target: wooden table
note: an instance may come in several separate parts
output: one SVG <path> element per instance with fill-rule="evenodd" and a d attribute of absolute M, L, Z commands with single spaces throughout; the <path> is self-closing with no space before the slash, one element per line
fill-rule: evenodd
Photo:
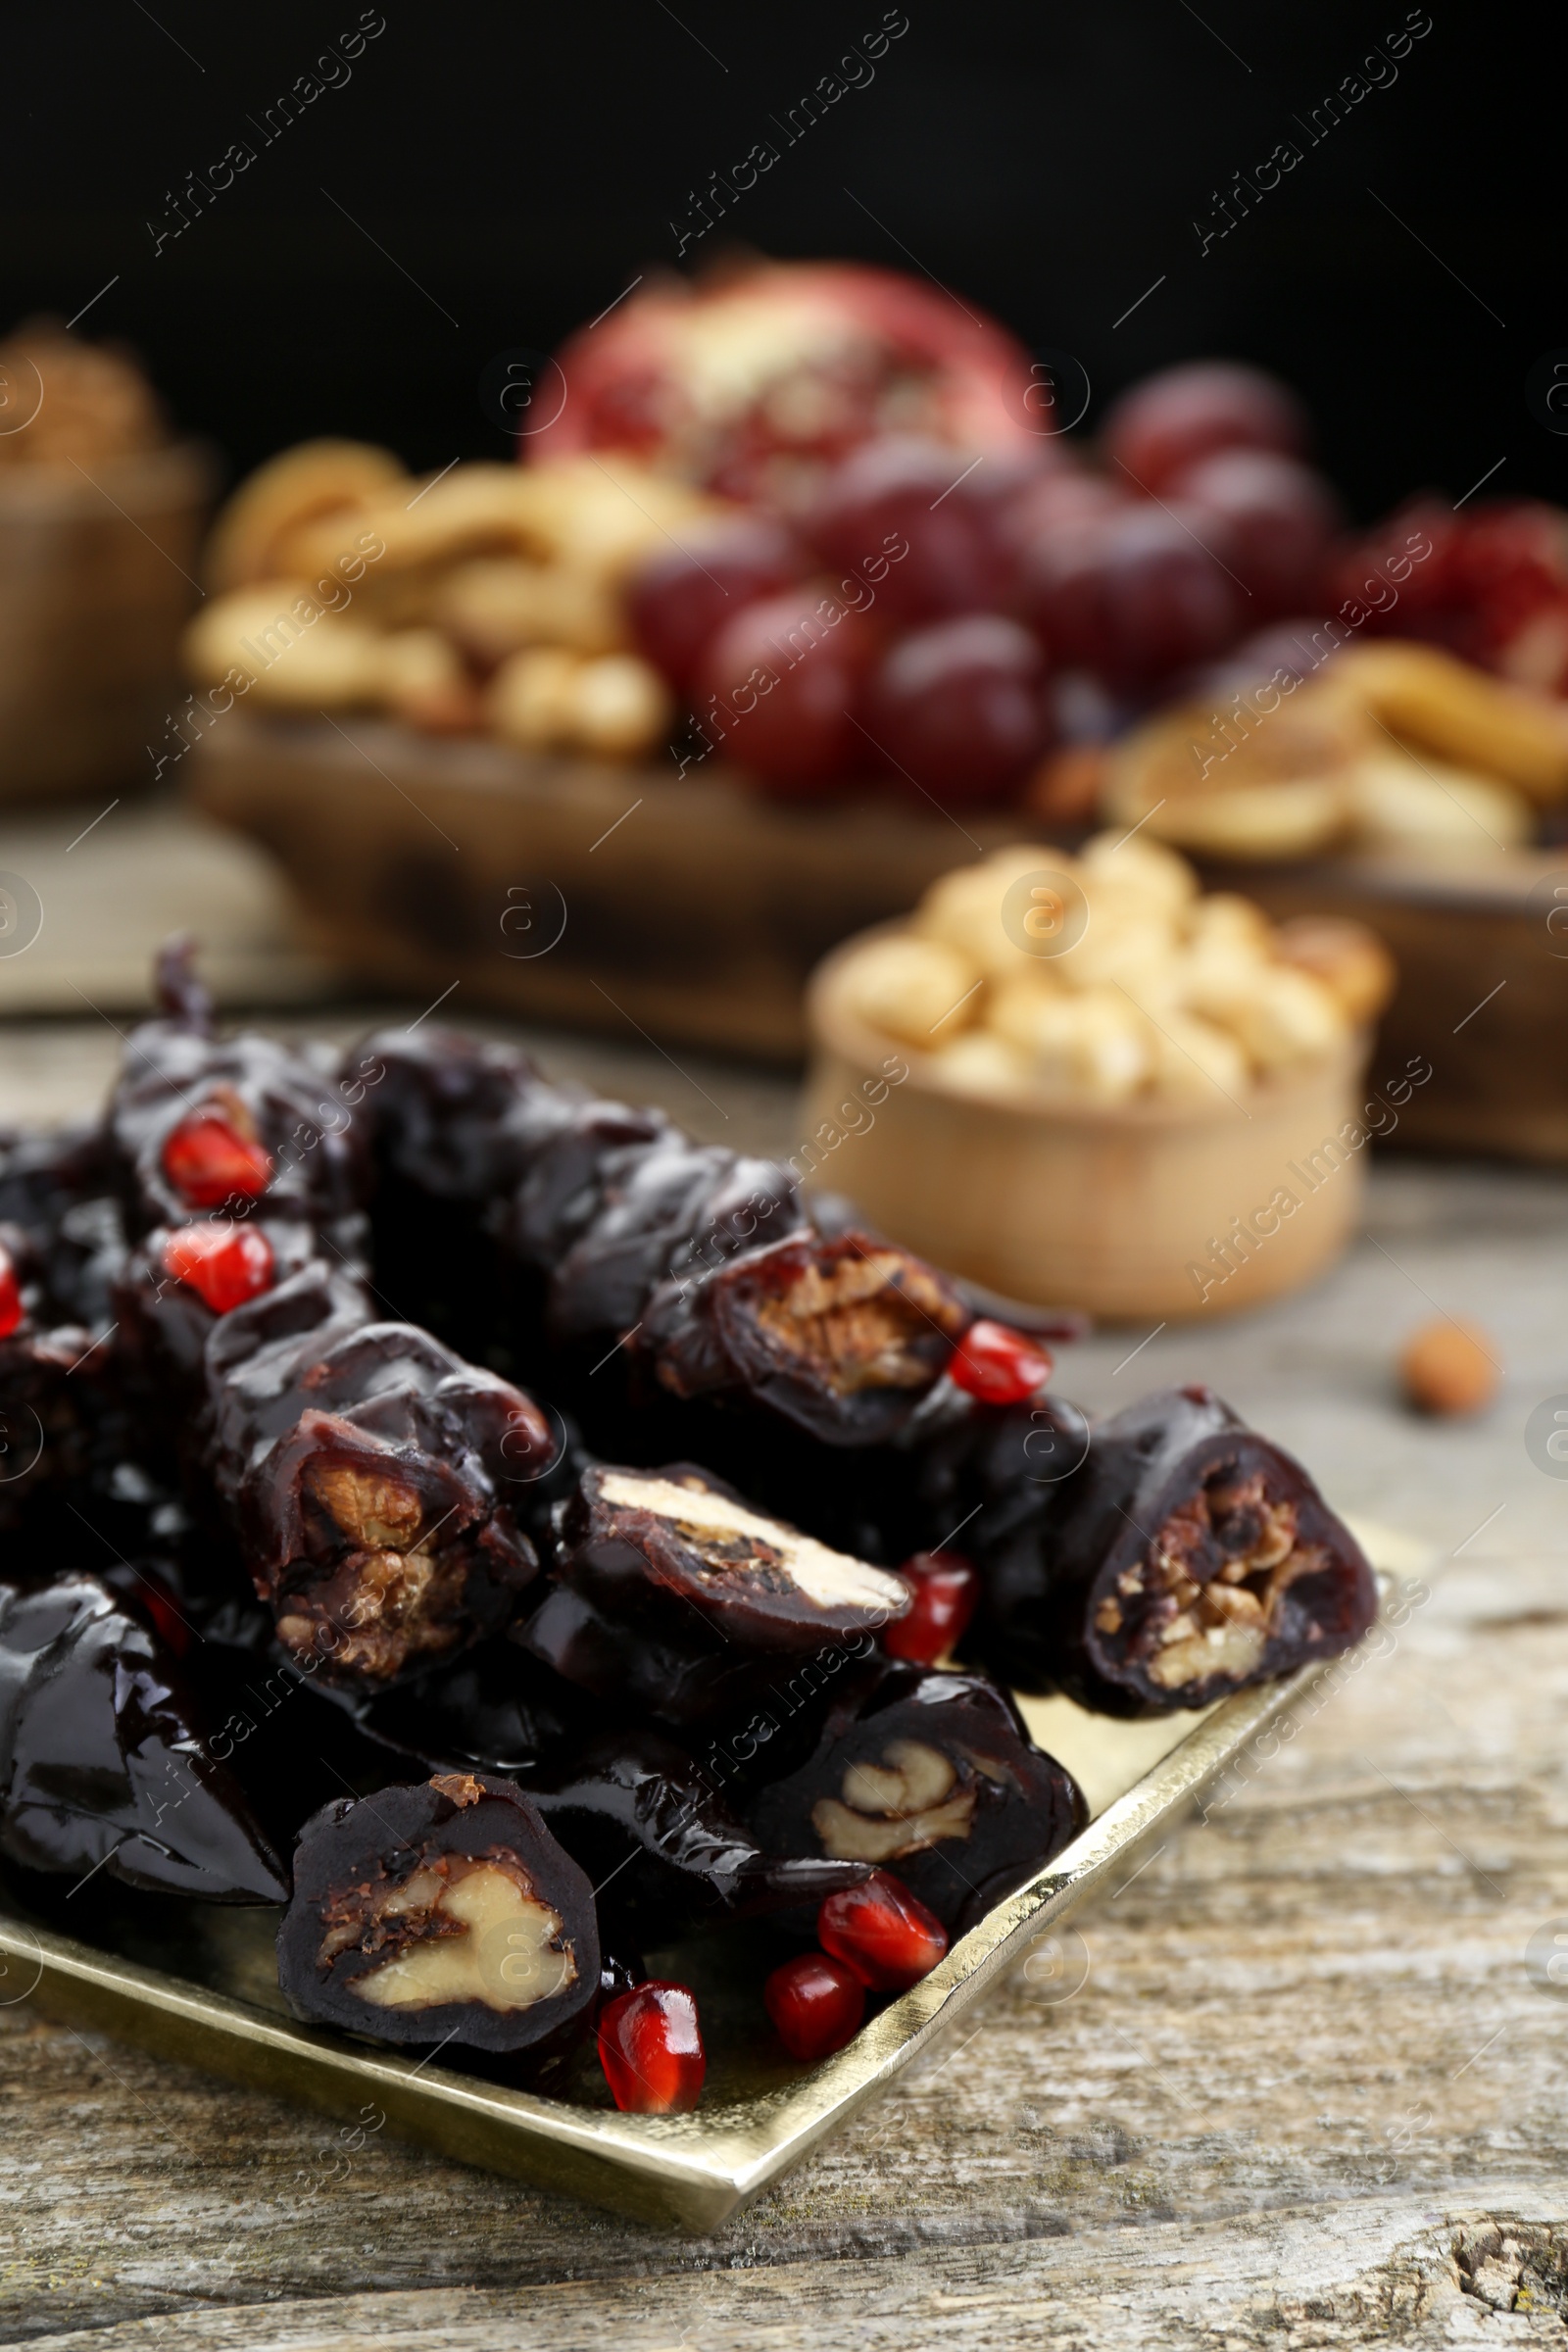
<path fill-rule="evenodd" d="M 1205 1377 L 1310 1462 L 1340 1505 L 1402 1525 L 1433 1546 L 1430 1599 L 1229 1803 L 1184 1828 L 1079 1922 L 1090 1973 L 1070 1999 L 1018 1983 L 997 1997 L 970 2039 L 930 2061 L 819 2157 L 712 2241 L 665 2236 L 381 2141 L 325 2183 L 324 2128 L 305 2115 L 0 2006 L 0 2091 L 5 2103 L 0 2339 L 107 2352 L 196 2347 L 1189 2347 L 1562 2342 L 1568 2271 L 1568 2009 L 1526 1974 L 1531 1935 L 1568 1919 L 1568 1491 L 1527 1456 L 1523 1426 L 1537 1401 L 1568 1389 L 1568 1183 L 1551 1176 L 1387 1160 L 1374 1171 L 1368 1238 L 1316 1293 L 1227 1328 L 1100 1337 L 1072 1353 L 1060 1383 L 1096 1407 L 1177 1378 Z M 705 1134 L 776 1151 L 796 1144 L 789 1087 L 683 1055 L 677 1068 L 635 1041 L 546 1048 L 552 1067 L 658 1100 Z M 1439 1310 L 1485 1321 L 1510 1373 L 1500 1404 L 1476 1427 L 1420 1425 L 1396 1403 L 1389 1366 L 1401 1333 Z M 0 1120 L 92 1097 L 117 1050 L 107 1027 L 0 1030 Z"/>

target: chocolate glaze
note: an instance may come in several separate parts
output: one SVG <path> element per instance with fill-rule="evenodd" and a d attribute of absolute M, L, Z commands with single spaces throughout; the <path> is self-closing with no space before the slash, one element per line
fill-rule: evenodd
<path fill-rule="evenodd" d="M 26 1868 L 82 1879 L 99 1868 L 132 1886 L 236 1903 L 285 1900 L 288 1881 L 230 1771 L 217 1756 L 177 1663 L 147 1625 L 125 1612 L 97 1579 L 73 1573 L 27 1594 L 0 1585 L 0 1851 Z"/>

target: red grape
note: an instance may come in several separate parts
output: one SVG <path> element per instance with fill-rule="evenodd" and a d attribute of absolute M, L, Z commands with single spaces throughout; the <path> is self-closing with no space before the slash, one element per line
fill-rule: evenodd
<path fill-rule="evenodd" d="M 858 449 L 829 475 L 804 520 L 808 537 L 823 559 L 848 574 L 883 567 L 874 592 L 883 611 L 899 620 L 917 620 L 995 607 L 1001 599 L 1005 569 L 996 516 L 996 502 L 975 486 L 990 461 L 906 437 L 889 437 Z"/>
<path fill-rule="evenodd" d="M 824 582 L 808 582 L 799 589 L 748 607 L 722 629 L 699 664 L 693 702 L 701 727 L 738 762 L 771 783 L 797 791 L 811 791 L 868 763 L 868 748 L 852 719 L 865 666 L 878 650 L 880 635 L 862 612 L 850 611 Z"/>
<path fill-rule="evenodd" d="M 1088 669 L 1109 684 L 1130 692 L 1149 688 L 1183 666 L 1212 658 L 1234 639 L 1241 617 L 1242 595 L 1207 545 L 1216 535 L 1207 517 L 1138 502 L 1098 519 L 1085 519 L 1032 545 L 1021 567 L 1022 600 L 1052 658 L 1061 665 Z"/>
<path fill-rule="evenodd" d="M 1118 399 L 1105 419 L 1102 438 L 1107 455 L 1145 491 L 1161 494 L 1180 471 L 1200 458 L 1222 449 L 1249 448 L 1298 457 L 1307 445 L 1308 429 L 1304 412 L 1286 386 L 1259 370 L 1230 363 L 1203 362 L 1167 368 L 1136 385 Z"/>
<path fill-rule="evenodd" d="M 1251 596 L 1250 617 L 1259 622 L 1312 606 L 1321 594 L 1326 564 L 1341 521 L 1339 505 L 1327 481 L 1298 461 L 1262 450 L 1233 449 L 1213 454 L 1181 472 L 1171 494 L 1213 517 L 1226 563 Z"/>
<path fill-rule="evenodd" d="M 1008 542 L 1021 548 L 1086 521 L 1098 521 L 1132 505 L 1131 490 L 1082 467 L 1064 467 L 1030 484 L 1021 492 L 1005 521 L 1004 530 Z"/>
<path fill-rule="evenodd" d="M 626 587 L 626 611 L 638 648 L 681 692 L 689 692 L 704 652 L 721 628 L 745 607 L 783 588 L 800 576 L 805 564 L 798 545 L 780 523 L 759 515 L 738 516 L 686 532 L 681 544 L 661 552 L 635 573 Z"/>
<path fill-rule="evenodd" d="M 977 797 L 995 794 L 1017 782 L 1047 746 L 1048 709 L 1043 689 L 1044 661 L 1037 641 L 1017 622 L 994 613 L 952 618 L 913 632 L 893 646 L 866 683 L 864 724 L 871 748 L 928 791 Z"/>

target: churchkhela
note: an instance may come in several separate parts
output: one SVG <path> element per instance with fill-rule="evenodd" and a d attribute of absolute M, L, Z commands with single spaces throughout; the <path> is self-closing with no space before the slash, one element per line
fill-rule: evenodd
<path fill-rule="evenodd" d="M 0 1852 L 29 1870 L 84 1881 L 101 1870 L 130 1887 L 240 1903 L 275 1903 L 287 1897 L 288 1872 L 270 1846 L 233 1774 L 213 1753 L 198 1707 L 175 1661 L 150 1628 L 127 1613 L 96 1579 L 73 1573 L 27 1592 L 0 1584 Z"/>
<path fill-rule="evenodd" d="M 600 1993 L 601 1949 L 591 1883 L 551 1835 L 534 1804 L 511 1781 L 475 1774 L 444 1774 L 418 1786 L 388 1786 L 371 1798 L 332 1800 L 305 1827 L 295 1855 L 293 1892 L 278 1936 L 279 1985 L 297 2016 L 392 2042 L 466 2046 L 540 2065 L 562 2058 L 586 2030 Z"/>
<path fill-rule="evenodd" d="M 815 1749 L 799 1770 L 762 1788 L 749 1815 L 752 1832 L 769 1851 L 856 1862 L 891 1871 L 951 1932 L 961 1934 L 1063 1847 L 1087 1821 L 1081 1792 L 1060 1765 L 1034 1745 L 1011 1699 L 982 1675 L 936 1671 L 883 1660 L 852 1677 L 830 1705 Z"/>
<path fill-rule="evenodd" d="M 603 1465 L 586 1470 L 558 1519 L 551 1592 L 521 1636 L 528 1648 L 565 1680 L 633 1711 L 676 1723 L 699 1723 L 755 1703 L 770 1685 L 784 1686 L 793 1670 L 821 1651 L 865 1651 L 879 1629 L 908 1611 L 910 1594 L 900 1579 L 751 1508 L 734 1490 L 690 1463 L 677 1463 L 657 1471 Z"/>
<path fill-rule="evenodd" d="M 496 1632 L 510 1621 L 539 1563 L 507 1498 L 548 1468 L 558 1449 L 553 1426 L 528 1397 L 492 1373 L 470 1365 L 415 1326 L 375 1320 L 360 1283 L 315 1260 L 272 1290 L 219 1319 L 205 1347 L 207 1461 L 214 1487 L 227 1509 L 257 1592 L 273 1609 L 278 1641 L 292 1662 L 332 1680 L 375 1686 Z"/>
<path fill-rule="evenodd" d="M 270 1216 L 304 1220 L 336 1250 L 355 1256 L 363 1250 L 363 1206 L 368 1187 L 365 1126 L 354 1114 L 380 1074 L 369 1059 L 338 1070 L 329 1055 L 318 1067 L 309 1056 L 253 1032 L 220 1040 L 211 998 L 193 973 L 194 943 L 182 937 L 168 943 L 158 958 L 155 983 L 159 1013 L 134 1029 L 104 1117 L 103 1151 L 132 1236 L 217 1210 L 243 1219 L 265 1195 Z"/>
<path fill-rule="evenodd" d="M 1072 1778 L 1032 1740 L 1008 1688 L 1060 1690 L 1111 1715 L 1191 1708 L 1349 1646 L 1376 1613 L 1367 1563 L 1300 1468 L 1202 1389 L 1173 1392 L 1098 1425 L 1052 1391 L 1050 1341 L 1072 1336 L 1071 1319 L 1008 1317 L 772 1162 L 690 1139 L 667 1116 L 548 1082 L 520 1052 L 426 1027 L 380 1031 L 340 1058 L 220 1030 L 182 941 L 160 957 L 157 1014 L 134 1031 L 104 1119 L 56 1137 L 0 1137 L 0 1511 L 13 1583 L 0 1590 L 0 1849 L 12 1863 L 172 1892 L 284 1903 L 278 1978 L 297 2015 L 367 2038 L 462 2052 L 534 2087 L 566 2088 L 596 2048 L 616 2104 L 674 2113 L 699 2097 L 707 2059 L 693 1989 L 646 1968 L 674 1938 L 743 1919 L 784 2047 L 808 2064 L 855 2032 L 864 2000 L 894 1996 L 1075 1838 L 1086 1812 Z M 103 1541 L 105 1580 L 60 1574 L 62 1534 Z"/>
<path fill-rule="evenodd" d="M 1377 1587 L 1360 1546 L 1295 1459 L 1247 1425 L 1207 1387 L 1195 1386 L 1154 1395 L 1093 1429 L 1082 1464 L 1051 1491 L 1037 1513 L 978 1547 L 988 1597 L 974 1631 L 975 1651 L 1026 1689 L 1060 1689 L 1101 1712 L 1135 1717 L 1200 1705 L 1350 1648 L 1368 1631 L 1377 1614 Z"/>

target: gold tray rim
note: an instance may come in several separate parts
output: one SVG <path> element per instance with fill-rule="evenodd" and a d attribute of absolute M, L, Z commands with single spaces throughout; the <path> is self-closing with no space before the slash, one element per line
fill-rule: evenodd
<path fill-rule="evenodd" d="M 164 2057 L 341 2116 L 377 2106 L 396 2134 L 444 2154 L 652 2224 L 710 2233 L 781 2179 L 953 2026 L 1163 1822 L 1201 1791 L 1264 1729 L 1337 1670 L 1337 1658 L 1218 1703 L 1037 1876 L 996 1907 L 952 1949 L 932 1974 L 870 2021 L 852 2042 L 802 2080 L 776 2092 L 681 2116 L 646 2117 L 583 2108 L 450 2073 L 265 2012 L 237 1999 L 0 1913 L 0 1953 L 7 1966 L 39 1973 L 14 1999 L 30 1998 L 46 2016 L 102 2030 Z M 1353 1521 L 1387 1598 L 1426 1554 L 1399 1531 Z"/>

